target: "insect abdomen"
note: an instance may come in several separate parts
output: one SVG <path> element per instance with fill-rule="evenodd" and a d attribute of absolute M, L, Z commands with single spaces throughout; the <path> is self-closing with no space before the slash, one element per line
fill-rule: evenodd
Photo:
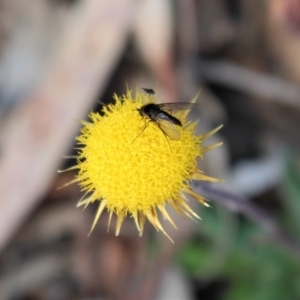
<path fill-rule="evenodd" d="M 176 125 L 182 126 L 181 121 L 176 118 L 170 114 L 164 111 L 162 112 L 161 112 L 156 116 L 158 119 L 167 121 Z"/>
<path fill-rule="evenodd" d="M 181 121 L 171 115 L 170 116 L 171 120 L 172 118 L 173 123 L 177 125 L 182 126 L 182 125 Z"/>

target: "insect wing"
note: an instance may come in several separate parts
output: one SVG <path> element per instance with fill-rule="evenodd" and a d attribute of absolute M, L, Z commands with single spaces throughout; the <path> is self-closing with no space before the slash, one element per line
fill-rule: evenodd
<path fill-rule="evenodd" d="M 180 130 L 179 132 L 180 126 L 174 124 L 169 121 L 170 120 L 164 119 L 157 119 L 155 123 L 156 123 L 159 128 L 163 131 L 163 133 L 169 137 L 174 140 L 179 140 L 180 138 Z"/>
<path fill-rule="evenodd" d="M 158 104 L 159 108 L 166 111 L 171 112 L 183 110 L 189 110 L 193 108 L 197 107 L 197 105 L 196 103 L 180 102 L 174 103 L 164 103 Z"/>

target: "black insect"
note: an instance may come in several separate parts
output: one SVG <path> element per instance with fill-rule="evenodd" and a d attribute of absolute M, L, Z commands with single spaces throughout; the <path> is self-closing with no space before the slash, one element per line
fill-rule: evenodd
<path fill-rule="evenodd" d="M 139 114 L 144 118 L 148 120 L 143 127 L 138 137 L 139 137 L 146 128 L 150 122 L 154 122 L 163 133 L 170 138 L 174 140 L 180 140 L 180 132 L 179 128 L 182 127 L 181 121 L 172 115 L 172 110 L 188 110 L 197 105 L 193 103 L 186 103 L 180 102 L 182 103 L 171 103 L 155 104 L 153 103 L 147 104 L 138 109 Z"/>
<path fill-rule="evenodd" d="M 153 89 L 149 88 L 142 88 L 142 90 L 146 93 L 150 95 L 154 95 L 155 93 L 155 91 Z"/>

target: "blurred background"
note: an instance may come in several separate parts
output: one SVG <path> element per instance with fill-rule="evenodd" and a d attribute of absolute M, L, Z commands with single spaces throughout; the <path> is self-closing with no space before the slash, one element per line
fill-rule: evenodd
<path fill-rule="evenodd" d="M 263 300 L 300 299 L 300 110 L 300 0 L 102 0 L 0 0 L 0 300 L 126 299 L 147 300 L 240 299 Z M 75 173 L 69 172 L 57 174 L 57 170 L 72 166 L 75 162 L 62 156 L 76 154 L 75 139 L 81 126 L 77 120 L 86 119 L 90 110 L 99 110 L 99 102 L 110 103 L 114 93 L 126 93 L 126 83 L 133 88 L 156 88 L 158 99 L 163 102 L 188 101 L 201 90 L 197 108 L 191 115 L 192 120 L 198 120 L 198 133 L 204 133 L 220 124 L 225 126 L 209 143 L 224 141 L 223 146 L 208 153 L 199 165 L 208 175 L 225 179 L 223 184 L 194 183 L 195 190 L 210 199 L 211 208 L 204 208 L 194 201 L 190 203 L 203 220 L 198 223 L 172 216 L 180 230 L 165 226 L 175 245 L 148 225 L 141 239 L 131 219 L 124 222 L 120 236 L 116 239 L 113 229 L 107 234 L 107 216 L 103 216 L 91 236 L 87 237 L 96 208 L 92 206 L 83 211 L 75 207 L 82 194 L 76 184 L 62 189 L 57 189 L 74 178 Z"/>

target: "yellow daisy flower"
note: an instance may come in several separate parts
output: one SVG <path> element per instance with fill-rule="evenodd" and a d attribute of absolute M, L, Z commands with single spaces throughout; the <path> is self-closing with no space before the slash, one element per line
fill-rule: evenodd
<path fill-rule="evenodd" d="M 77 159 L 77 165 L 69 169 L 78 169 L 78 175 L 71 183 L 77 182 L 85 193 L 77 206 L 85 206 L 98 200 L 99 206 L 91 230 L 93 230 L 103 211 L 107 209 L 109 213 L 109 224 L 113 214 L 117 215 L 116 228 L 116 235 L 119 235 L 123 219 L 128 216 L 132 217 L 141 236 L 147 218 L 156 229 L 161 231 L 170 238 L 165 231 L 158 216 L 158 212 L 176 228 L 166 209 L 167 204 L 171 205 L 178 213 L 191 217 L 199 218 L 197 214 L 188 206 L 186 196 L 191 196 L 204 205 L 208 206 L 203 197 L 194 192 L 188 183 L 193 179 L 216 182 L 221 180 L 204 175 L 197 167 L 197 157 L 203 158 L 204 153 L 222 144 L 218 143 L 207 147 L 203 147 L 203 141 L 219 130 L 221 126 L 203 135 L 196 136 L 194 132 L 196 123 L 186 121 L 187 111 L 172 114 L 181 122 L 183 127 L 174 125 L 179 132 L 178 139 L 173 139 L 163 132 L 155 122 L 150 122 L 138 112 L 143 105 L 150 103 L 157 103 L 154 95 L 136 92 L 135 98 L 129 89 L 122 98 L 114 95 L 115 103 L 103 107 L 103 115 L 93 111 L 89 116 L 92 122 L 83 122 L 81 133 L 77 138 L 79 149 Z"/>

